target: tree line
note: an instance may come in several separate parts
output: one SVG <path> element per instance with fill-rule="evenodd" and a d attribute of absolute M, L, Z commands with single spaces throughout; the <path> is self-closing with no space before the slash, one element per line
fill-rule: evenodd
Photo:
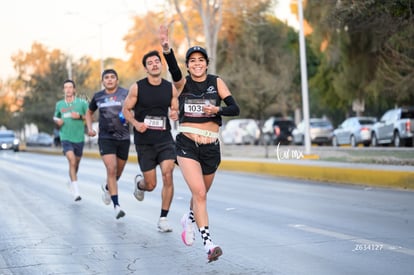
<path fill-rule="evenodd" d="M 142 16 L 135 16 L 133 26 L 124 33 L 125 48 L 130 56 L 128 60 L 110 58 L 104 59 L 104 68 L 113 67 L 118 71 L 121 85 L 127 87 L 139 78 L 145 77 L 145 72 L 140 62 L 143 55 L 150 50 L 157 49 L 161 51 L 158 40 L 158 29 L 161 23 L 169 23 L 173 46 L 184 74 L 185 70 L 184 59 L 185 50 L 192 44 L 207 47 L 211 60 L 209 71 L 217 74 L 225 80 L 241 107 L 241 117 L 249 117 L 262 121 L 269 115 L 294 116 L 296 110 L 302 110 L 298 31 L 276 18 L 273 12 L 275 1 L 269 0 L 252 1 L 244 0 L 237 1 L 225 0 L 166 0 L 169 12 L 152 11 Z M 304 16 L 312 31 L 306 36 L 306 46 L 309 86 L 310 116 L 315 117 L 327 116 L 335 125 L 349 116 L 364 114 L 379 117 L 386 109 L 404 105 L 414 105 L 414 33 L 413 22 L 414 0 L 387 1 L 365 0 L 358 1 L 344 0 L 326 0 L 322 1 L 305 1 Z M 31 123 L 36 124 L 40 130 L 51 133 L 53 129 L 52 116 L 55 102 L 63 97 L 62 82 L 70 76 L 77 82 L 78 95 L 89 99 L 100 88 L 100 61 L 87 56 L 74 60 L 61 49 L 49 49 L 40 42 L 34 42 L 29 52 L 18 51 L 12 58 L 18 77 L 0 82 L 0 124 L 12 129 L 18 130 Z M 355 111 L 352 107 L 355 102 L 363 103 L 364 110 Z M 291 9 L 296 12 L 296 5 L 292 2 Z M 165 78 L 169 77 L 165 68 Z"/>

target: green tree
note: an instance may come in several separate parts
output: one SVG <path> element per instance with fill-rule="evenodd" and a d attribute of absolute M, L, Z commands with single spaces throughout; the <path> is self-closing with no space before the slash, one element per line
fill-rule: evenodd
<path fill-rule="evenodd" d="M 39 131 L 51 133 L 54 127 L 52 118 L 56 101 L 61 99 L 63 95 L 62 84 L 67 77 L 66 63 L 63 59 L 59 61 L 52 61 L 50 64 L 50 69 L 43 75 L 36 74 L 31 76 L 30 85 L 30 89 L 28 94 L 25 98 L 23 115 L 26 123 L 33 123 L 38 126 Z"/>
<path fill-rule="evenodd" d="M 263 120 L 266 116 L 276 114 L 291 115 L 293 109 L 298 108 L 297 95 L 297 90 L 292 90 L 292 83 L 295 76 L 295 69 L 298 63 L 298 55 L 292 51 L 296 50 L 292 47 L 291 41 L 293 30 L 273 17 L 262 11 L 263 17 L 258 17 L 256 12 L 254 17 L 246 18 L 239 16 L 239 20 L 242 20 L 238 28 L 233 30 L 232 39 L 223 38 L 220 42 L 219 53 L 218 72 L 227 82 L 230 89 L 237 99 L 241 106 L 241 116 Z M 268 7 L 262 6 L 265 12 Z"/>
<path fill-rule="evenodd" d="M 21 122 L 21 128 L 25 124 L 34 123 L 40 131 L 51 133 L 54 126 L 52 119 L 56 102 L 63 98 L 63 90 L 62 85 L 64 80 L 68 78 L 68 56 L 59 50 L 55 49 L 49 51 L 46 47 L 39 43 L 34 43 L 30 52 L 25 53 L 21 52 L 13 57 L 14 58 L 15 66 L 18 70 L 19 74 L 15 85 L 19 85 L 24 91 L 24 101 L 21 111 L 17 116 Z M 91 69 L 88 64 L 90 60 L 86 58 L 82 58 L 79 62 L 72 64 L 73 78 L 77 85 L 78 94 L 88 95 L 88 89 L 82 91 L 82 88 L 88 79 Z"/>
<path fill-rule="evenodd" d="M 9 110 L 7 105 L 2 102 L 0 102 L 0 127 L 3 126 L 7 128 L 10 128 L 11 113 Z"/>
<path fill-rule="evenodd" d="M 365 112 L 378 115 L 388 108 L 398 105 L 412 104 L 414 87 L 413 80 L 414 65 L 413 36 L 414 2 L 410 0 L 390 1 L 382 1 L 366 0 L 356 1 L 344 0 L 342 1 L 309 2 L 306 8 L 306 16 L 315 30 L 311 37 L 315 49 L 320 50 L 322 43 L 329 45 L 322 52 L 324 60 L 316 77 L 312 81 L 312 87 L 324 93 L 324 97 L 333 97 L 326 102 L 336 102 L 331 106 L 324 106 L 328 108 L 340 110 L 346 115 L 351 114 L 352 102 L 356 99 L 365 101 L 366 105 Z"/>

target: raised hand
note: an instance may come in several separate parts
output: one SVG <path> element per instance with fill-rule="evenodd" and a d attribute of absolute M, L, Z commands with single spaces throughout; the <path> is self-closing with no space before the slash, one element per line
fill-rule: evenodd
<path fill-rule="evenodd" d="M 163 49 L 163 51 L 168 51 L 170 49 L 168 35 L 168 27 L 171 23 L 167 25 L 162 25 L 160 26 L 159 35 L 161 45 Z"/>

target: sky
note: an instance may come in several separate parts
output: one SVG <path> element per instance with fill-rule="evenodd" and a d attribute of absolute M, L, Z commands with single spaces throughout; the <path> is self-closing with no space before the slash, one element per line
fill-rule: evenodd
<path fill-rule="evenodd" d="M 11 56 L 20 52 L 29 52 L 33 43 L 38 42 L 46 46 L 48 50 L 59 49 L 77 59 L 85 55 L 91 56 L 96 59 L 103 58 L 110 56 L 125 59 L 129 58 L 124 48 L 125 44 L 123 38 L 133 26 L 132 16 L 144 14 L 149 10 L 163 9 L 164 0 L 73 0 L 69 1 L 53 0 L 13 0 L 2 3 L 0 10 L 0 79 L 4 80 L 15 75 Z M 275 13 L 280 19 L 288 22 L 293 22 L 287 11 L 290 0 L 280 0 Z"/>

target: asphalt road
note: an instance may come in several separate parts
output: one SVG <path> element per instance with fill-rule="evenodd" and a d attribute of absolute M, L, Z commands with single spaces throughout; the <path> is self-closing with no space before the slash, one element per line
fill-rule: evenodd
<path fill-rule="evenodd" d="M 101 200 L 100 185 L 105 179 L 104 167 L 99 159 L 83 158 L 79 172 L 82 201 L 78 203 L 73 201 L 66 187 L 67 171 L 66 161 L 62 155 L 44 155 L 25 152 L 17 153 L 0 151 L 0 254 L 0 274 L 278 274 L 385 274 L 412 274 L 414 261 L 414 192 L 295 180 L 252 174 L 219 171 L 209 196 L 210 227 L 214 241 L 222 246 L 224 254 L 218 261 L 208 264 L 199 237 L 193 247 L 187 247 L 182 244 L 179 220 L 188 207 L 189 193 L 178 168 L 175 173 L 175 195 L 169 217 L 174 230 L 172 233 L 160 233 L 155 229 L 160 209 L 160 185 L 153 193 L 147 193 L 144 202 L 137 202 L 132 194 L 132 180 L 138 169 L 136 163 L 128 163 L 124 174 L 120 181 L 120 202 L 126 213 L 126 218 L 115 220 L 112 207 L 104 205 Z"/>

